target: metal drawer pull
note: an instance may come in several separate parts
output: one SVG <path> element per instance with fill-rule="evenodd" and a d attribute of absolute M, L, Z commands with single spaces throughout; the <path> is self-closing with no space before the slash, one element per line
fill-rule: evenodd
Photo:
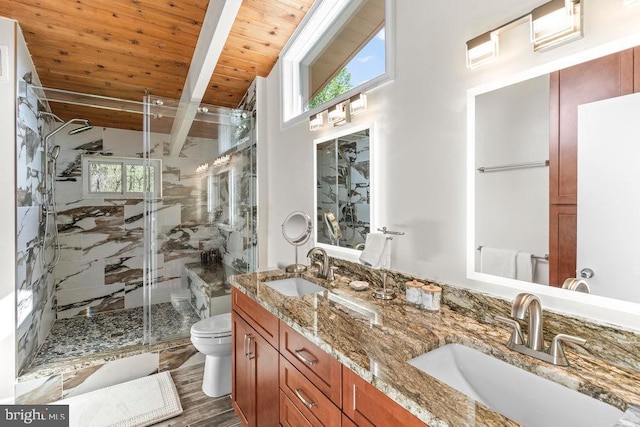
<path fill-rule="evenodd" d="M 298 388 L 294 390 L 294 391 L 296 395 L 303 404 L 309 409 L 310 409 L 317 404 L 314 402 L 310 402 L 301 395 L 302 388 Z"/>
<path fill-rule="evenodd" d="M 243 344 L 244 354 L 245 358 L 248 354 L 247 347 L 247 342 L 248 334 L 244 334 L 244 339 Z"/>
<path fill-rule="evenodd" d="M 255 346 L 255 342 L 254 338 L 250 333 L 248 336 L 248 344 L 249 342 L 248 349 L 248 356 L 250 360 L 254 359 L 255 357 L 254 349 L 253 346 Z"/>
<path fill-rule="evenodd" d="M 318 360 L 314 359 L 309 359 L 305 357 L 301 354 L 304 349 L 297 349 L 293 351 L 298 359 L 299 359 L 306 364 L 310 366 L 312 366 L 318 362 Z"/>

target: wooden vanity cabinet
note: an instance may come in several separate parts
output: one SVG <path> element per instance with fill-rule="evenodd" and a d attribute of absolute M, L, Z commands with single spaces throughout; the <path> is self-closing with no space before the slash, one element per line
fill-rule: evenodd
<path fill-rule="evenodd" d="M 425 426 L 422 422 L 373 386 L 345 367 L 330 355 L 238 290 L 232 288 L 232 326 L 233 330 L 232 363 L 232 403 L 235 411 L 244 426 L 321 427 L 386 426 L 390 425 Z"/>
<path fill-rule="evenodd" d="M 346 416 L 358 426 L 363 427 L 386 426 L 428 426 L 412 414 L 406 410 L 372 385 L 368 383 L 352 371 L 343 366 L 343 411 Z"/>
<path fill-rule="evenodd" d="M 232 355 L 232 403 L 236 413 L 244 426 L 255 427 L 261 426 L 268 427 L 279 425 L 279 370 L 279 354 L 276 348 L 269 342 L 268 337 L 274 336 L 278 338 L 278 319 L 266 310 L 234 288 L 232 292 L 232 334 L 233 338 Z M 256 317 L 266 321 L 261 324 L 256 322 Z M 261 333 L 267 334 L 265 338 Z"/>

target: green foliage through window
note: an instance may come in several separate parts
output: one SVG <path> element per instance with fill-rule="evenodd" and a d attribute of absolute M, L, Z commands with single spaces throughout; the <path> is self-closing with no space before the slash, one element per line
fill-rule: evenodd
<path fill-rule="evenodd" d="M 352 89 L 351 78 L 351 73 L 348 72 L 346 68 L 343 68 L 323 89 L 319 91 L 309 104 L 309 109 L 312 109 L 327 102 Z"/>
<path fill-rule="evenodd" d="M 143 193 L 147 192 L 159 194 L 159 189 L 156 187 L 160 181 L 160 175 L 161 165 L 159 160 L 151 160 L 151 165 L 145 166 L 140 158 L 123 158 L 96 156 L 83 156 L 83 170 L 84 192 L 85 196 L 118 195 L 125 197 L 141 197 Z"/>

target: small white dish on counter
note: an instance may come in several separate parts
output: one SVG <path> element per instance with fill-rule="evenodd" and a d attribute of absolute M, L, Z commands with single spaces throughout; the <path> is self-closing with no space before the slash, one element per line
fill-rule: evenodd
<path fill-rule="evenodd" d="M 351 288 L 357 291 L 361 291 L 365 290 L 369 287 L 369 283 L 365 281 L 353 281 L 349 284 Z"/>

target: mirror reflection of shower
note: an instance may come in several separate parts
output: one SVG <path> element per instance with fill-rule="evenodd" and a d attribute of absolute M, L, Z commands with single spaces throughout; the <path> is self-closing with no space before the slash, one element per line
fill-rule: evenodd
<path fill-rule="evenodd" d="M 46 156 L 44 164 L 44 187 L 42 190 L 43 200 L 42 204 L 43 214 L 45 216 L 44 237 L 44 241 L 41 247 L 40 259 L 45 269 L 50 270 L 54 268 L 60 260 L 61 253 L 58 232 L 56 224 L 57 220 L 57 211 L 55 197 L 55 183 L 57 160 L 61 149 L 60 145 L 54 145 L 50 147 L 50 139 L 67 127 L 74 124 L 80 124 L 82 125 L 68 131 L 68 135 L 72 136 L 92 129 L 92 127 L 87 119 L 74 118 L 66 122 L 56 115 L 48 112 L 39 112 L 37 117 L 46 120 L 52 119 L 62 124 L 44 136 L 44 152 Z M 48 249 L 53 249 L 52 257 L 48 256 Z"/>
<path fill-rule="evenodd" d="M 338 137 L 318 144 L 317 150 L 318 168 L 318 237 L 318 242 L 349 248 L 354 248 L 365 240 L 370 224 L 370 190 L 369 167 L 369 128 Z"/>

